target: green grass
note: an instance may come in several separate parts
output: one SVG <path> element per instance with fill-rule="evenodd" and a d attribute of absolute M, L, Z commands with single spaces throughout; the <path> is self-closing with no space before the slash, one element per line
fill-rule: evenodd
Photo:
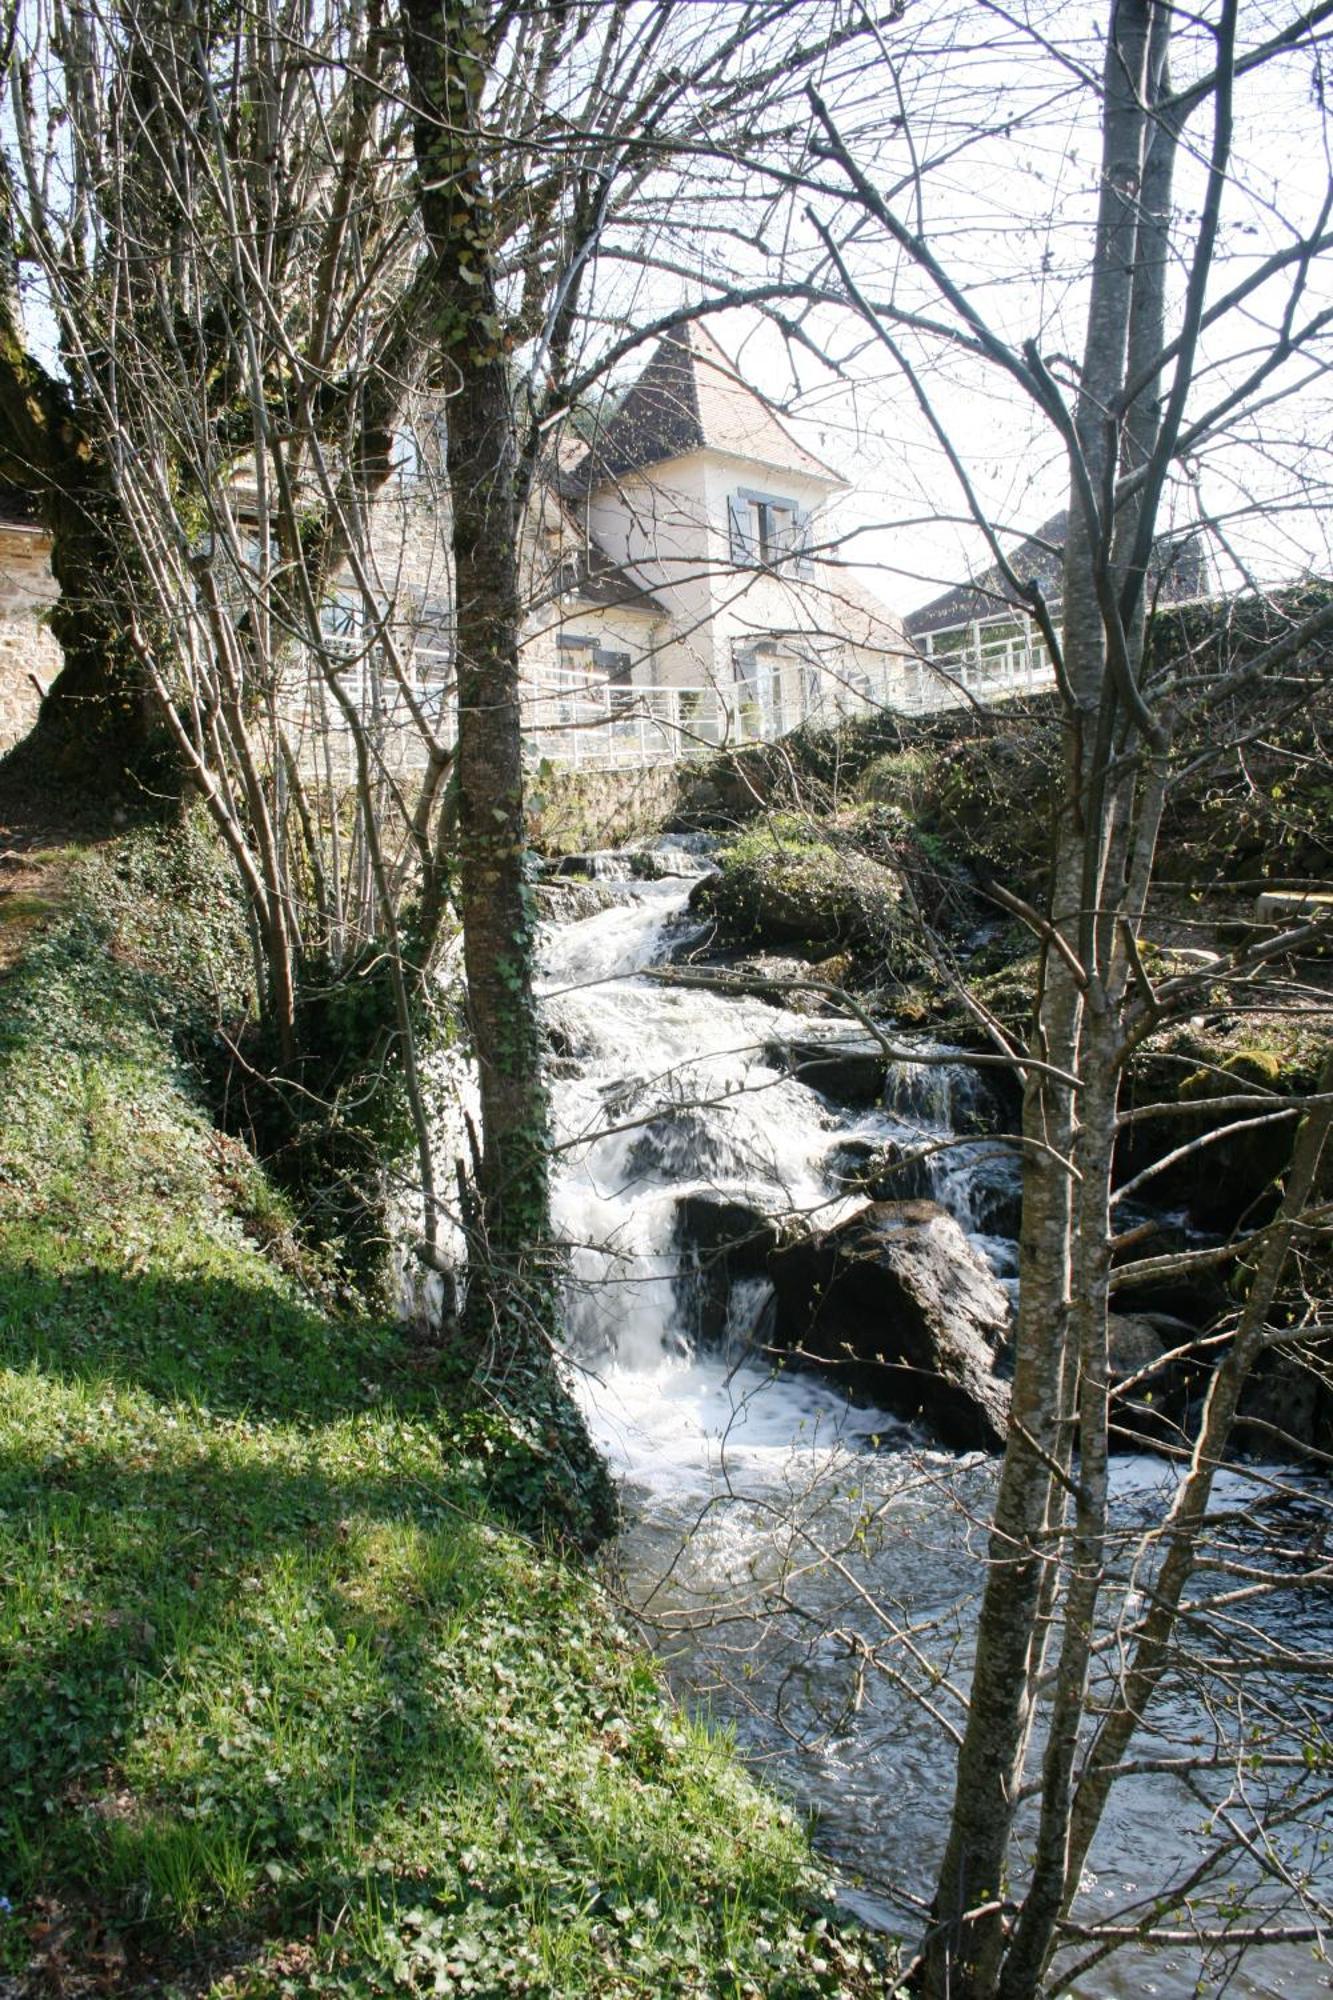
<path fill-rule="evenodd" d="M 437 1378 L 437 1357 L 385 1322 L 322 1314 L 253 1239 L 282 1237 L 281 1207 L 235 1141 L 219 1141 L 173 1051 L 170 984 L 143 964 L 146 906 L 136 901 L 137 950 L 95 900 L 107 863 L 75 868 L 65 906 L 0 987 L 0 1853 L 0 1981 L 59 1989 L 209 1994 L 851 1995 L 885 1990 L 866 1946 L 828 1926 L 825 1892 L 798 1825 L 744 1775 L 727 1743 L 678 1714 L 590 1576 L 559 1561 L 506 1521 L 493 1496 L 506 1442 Z"/>

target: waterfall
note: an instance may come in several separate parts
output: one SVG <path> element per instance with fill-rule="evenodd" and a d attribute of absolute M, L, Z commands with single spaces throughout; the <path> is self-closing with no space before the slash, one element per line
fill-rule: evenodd
<path fill-rule="evenodd" d="M 842 1110 L 791 1070 L 854 1040 L 847 1026 L 745 995 L 671 983 L 654 976 L 691 937 L 690 884 L 708 864 L 688 843 L 659 843 L 652 871 L 619 860 L 592 868 L 616 899 L 598 914 L 548 932 L 540 978 L 544 1017 L 563 1055 L 555 1091 L 554 1218 L 571 1260 L 566 1309 L 574 1377 L 595 1436 L 627 1487 L 629 1520 L 618 1561 L 664 1656 L 738 1728 L 744 1746 L 819 1819 L 821 1845 L 846 1870 L 848 1903 L 873 1922 L 915 1927 L 888 1885 L 928 1897 L 941 1842 L 953 1752 L 926 1718 L 944 1676 L 963 1682 L 995 1466 L 941 1452 L 881 1411 L 852 1408 L 817 1376 L 770 1371 L 749 1352 L 769 1294 L 757 1272 L 731 1285 L 718 1337 L 705 1349 L 692 1341 L 680 1230 L 683 1202 L 728 1202 L 768 1220 L 832 1226 L 876 1191 L 929 1194 L 952 1213 L 1002 1278 L 1013 1282 L 1019 1182 L 1017 1150 L 994 1135 L 1001 1120 L 989 1086 L 968 1063 L 921 1037 L 886 1072 L 880 1101 Z M 1172 1778 L 1143 1776 L 1121 1786 L 1093 1854 L 1083 1908 L 1102 1917 L 1134 1903 L 1138 1884 L 1186 1873 L 1196 1853 L 1191 1804 Z M 1183 1951 L 1178 1958 L 1127 1953 L 1068 1991 L 1075 1996 L 1194 1995 L 1200 1962 Z M 1119 1460 L 1120 1519 L 1130 1527 L 1158 1510 L 1176 1475 L 1161 1460 Z M 1235 1995 L 1306 1995 L 1309 1963 L 1294 1949 L 1234 1978 Z M 889 1677 L 868 1673 L 848 1634 L 883 1639 L 875 1607 L 914 1636 Z M 1184 1692 L 1154 1711 L 1164 1745 L 1196 1740 L 1201 1715 Z M 1253 1497 L 1251 1476 L 1238 1470 L 1219 1481 L 1219 1505 Z"/>

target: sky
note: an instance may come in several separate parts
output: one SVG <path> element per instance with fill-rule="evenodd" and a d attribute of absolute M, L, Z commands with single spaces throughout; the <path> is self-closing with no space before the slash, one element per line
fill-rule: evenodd
<path fill-rule="evenodd" d="M 1101 73 L 1100 7 L 951 5 L 909 7 L 898 43 L 836 79 L 828 98 L 848 148 L 903 222 L 920 232 L 991 328 L 1013 343 L 1031 336 L 1067 379 L 1080 353 L 1100 160 L 1097 92 L 1086 80 Z M 849 490 L 832 517 L 848 559 L 887 603 L 905 612 L 991 560 L 939 444 L 878 328 L 846 309 L 814 308 L 801 323 L 826 365 L 753 312 L 722 312 L 710 325 L 743 374 L 784 412 L 801 440 L 848 478 Z M 1230 421 L 1177 470 L 1163 525 L 1216 514 L 1218 581 L 1226 588 L 1333 570 L 1328 528 L 1333 497 L 1333 404 L 1326 375 L 1333 342 L 1325 333 L 1306 364 L 1289 366 L 1253 421 Z M 1216 296 L 1313 223 L 1330 189 L 1329 133 L 1319 58 L 1303 48 L 1237 84 L 1234 141 L 1210 296 Z M 1066 503 L 1069 472 L 1060 440 L 1003 371 L 956 356 L 943 342 L 906 335 L 899 342 L 945 425 L 990 518 L 1016 540 Z M 865 295 L 944 318 L 938 293 L 876 224 L 856 227 L 831 195 L 794 207 L 781 232 L 781 257 L 757 248 L 700 240 L 696 286 L 679 260 L 669 275 L 636 280 L 638 303 L 696 298 L 720 282 L 753 282 L 778 267 L 813 269 L 821 220 Z M 1205 408 L 1270 345 L 1290 296 L 1290 277 L 1257 295 L 1205 336 L 1192 404 Z M 1177 310 L 1206 182 L 1211 108 L 1187 125 L 1176 181 L 1174 304 Z M 1175 85 L 1212 66 L 1212 37 L 1195 32 L 1172 50 Z M 1308 274 L 1295 323 L 1333 302 L 1332 257 Z M 1258 0 L 1240 10 L 1246 36 L 1261 42 L 1290 10 Z M 846 186 L 840 168 L 829 162 L 825 184 Z"/>
<path fill-rule="evenodd" d="M 904 224 L 920 233 L 971 304 L 1011 343 L 1031 336 L 1066 380 L 1080 352 L 1100 154 L 1097 91 L 1106 0 L 910 0 L 899 24 L 832 54 L 814 79 L 848 153 Z M 652 179 L 612 226 L 591 287 L 590 351 L 629 325 L 734 287 L 799 277 L 841 282 L 830 261 L 830 244 L 867 300 L 946 319 L 937 291 L 879 225 L 852 211 L 844 168 L 829 158 L 794 192 L 781 177 L 818 125 L 803 84 L 777 82 L 755 117 L 771 138 L 764 172 L 719 159 L 707 103 L 699 105 L 699 151 L 687 188 Z M 752 311 L 722 312 L 712 328 L 745 376 L 781 410 L 805 444 L 846 476 L 848 490 L 829 519 L 845 556 L 888 605 L 905 613 L 991 560 L 947 460 L 883 334 L 892 321 L 839 306 L 782 306 L 800 341 Z M 1326 333 L 1303 380 L 1296 365 L 1253 423 L 1231 422 L 1181 468 L 1168 500 L 1175 525 L 1203 509 L 1223 522 L 1219 583 L 1280 580 L 1311 570 L 1333 574 L 1333 401 L 1326 376 L 1333 338 Z M 1320 50 L 1301 49 L 1243 81 L 1237 90 L 1234 157 L 1223 210 L 1215 292 L 1312 223 L 1333 182 Z M 1061 443 L 1007 376 L 923 335 L 900 334 L 900 345 L 997 529 L 1017 541 L 1066 502 L 1068 475 Z M 1232 316 L 1206 339 L 1196 393 L 1206 400 L 1270 344 L 1289 291 L 1285 281 Z M 1187 253 L 1204 189 L 1208 115 L 1188 127 L 1178 179 L 1177 254 Z M 1202 15 L 1187 15 L 1172 60 L 1176 83 L 1210 64 L 1218 0 L 1202 0 Z M 867 0 L 807 0 L 780 24 L 799 38 L 835 19 L 853 25 Z M 676 14 L 682 36 L 722 35 L 740 11 L 734 0 L 695 0 Z M 1300 0 L 1249 0 L 1239 9 L 1244 38 L 1261 42 Z M 1333 303 L 1333 275 L 1311 270 L 1299 316 Z"/>

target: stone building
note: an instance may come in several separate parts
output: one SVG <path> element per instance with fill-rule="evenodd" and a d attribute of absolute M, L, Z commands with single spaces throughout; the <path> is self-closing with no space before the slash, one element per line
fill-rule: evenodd
<path fill-rule="evenodd" d="M 15 488 L 0 487 L 0 754 L 22 739 L 34 725 L 41 696 L 59 670 L 62 656 L 43 618 L 57 595 L 49 567 L 50 539 L 38 519 L 33 497 Z"/>

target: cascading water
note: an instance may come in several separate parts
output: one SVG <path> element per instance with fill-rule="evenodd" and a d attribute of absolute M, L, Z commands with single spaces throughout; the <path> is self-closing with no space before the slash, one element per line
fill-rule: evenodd
<path fill-rule="evenodd" d="M 732 1287 L 727 1343 L 694 1352 L 682 1309 L 680 1203 L 698 1195 L 828 1227 L 861 1204 L 848 1163 L 905 1159 L 909 1193 L 931 1192 L 971 1234 L 1003 1279 L 1015 1271 L 1016 1153 L 991 1137 L 975 1071 L 922 1041 L 919 1062 L 894 1064 L 880 1105 L 844 1113 L 786 1071 L 777 1050 L 848 1035 L 847 1028 L 750 998 L 653 977 L 682 935 L 691 878 L 706 866 L 680 845 L 662 849 L 671 877 L 639 882 L 622 862 L 598 870 L 616 900 L 597 915 L 552 930 L 544 951 L 543 1008 L 557 1046 L 555 1217 L 572 1259 L 567 1309 L 571 1351 L 592 1430 L 629 1490 L 622 1565 L 661 1649 L 689 1689 L 739 1725 L 747 1750 L 818 1817 L 821 1845 L 842 1866 L 849 1901 L 865 1915 L 911 1933 L 916 1921 L 886 1885 L 927 1896 L 944 1831 L 942 1814 L 968 1670 L 970 1611 L 978 1587 L 993 1464 L 934 1451 L 886 1414 L 855 1408 L 815 1376 L 770 1372 L 743 1350 L 766 1305 L 760 1279 Z M 1191 1866 L 1198 1812 L 1171 1779 L 1142 1778 L 1118 1788 L 1094 1854 L 1084 1914 L 1101 1917 L 1134 1904 L 1137 1882 L 1159 1883 Z M 1119 1956 L 1068 1993 L 1195 1995 L 1198 1954 Z M 1308 1958 L 1292 1952 L 1245 1966 L 1229 1991 L 1302 1997 L 1312 1991 Z M 1157 1503 L 1172 1474 L 1155 1460 L 1120 1461 L 1121 1511 L 1127 1521 Z M 1182 1703 L 1164 1708 L 1156 1748 L 1195 1734 L 1198 1712 Z M 1223 1498 L 1250 1490 L 1239 1473 L 1223 1482 Z"/>

